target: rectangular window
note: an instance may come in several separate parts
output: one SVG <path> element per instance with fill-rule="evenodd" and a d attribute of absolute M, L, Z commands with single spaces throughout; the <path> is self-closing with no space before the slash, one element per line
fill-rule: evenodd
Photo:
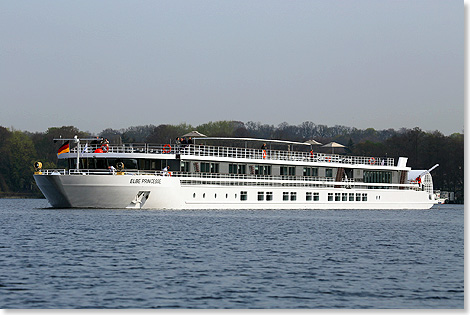
<path fill-rule="evenodd" d="M 209 173 L 210 171 L 210 163 L 202 162 L 201 161 L 200 166 L 201 172 Z"/>
<path fill-rule="evenodd" d="M 283 201 L 288 201 L 289 199 L 289 193 L 287 192 L 283 192 Z"/>
<path fill-rule="evenodd" d="M 328 201 L 333 201 L 333 193 L 328 193 Z"/>
<path fill-rule="evenodd" d="M 335 193 L 335 201 L 340 201 L 341 199 L 341 194 L 339 193 Z"/>
<path fill-rule="evenodd" d="M 313 200 L 315 201 L 319 201 L 319 193 L 318 192 L 314 192 L 313 195 Z"/>
<path fill-rule="evenodd" d="M 241 191 L 240 194 L 240 200 L 242 201 L 246 201 L 247 199 L 247 191 Z"/>
<path fill-rule="evenodd" d="M 181 161 L 181 172 L 187 172 L 191 171 L 189 170 L 190 166 L 190 162 L 185 162 Z"/>
<path fill-rule="evenodd" d="M 289 175 L 291 176 L 295 176 L 296 174 L 295 167 L 289 167 Z"/>
<path fill-rule="evenodd" d="M 290 195 L 290 200 L 292 201 L 296 201 L 296 192 L 291 192 Z"/>
<path fill-rule="evenodd" d="M 314 177 L 318 177 L 318 168 L 312 168 L 312 176 Z"/>
<path fill-rule="evenodd" d="M 303 176 L 307 176 L 318 177 L 318 168 L 316 168 L 304 167 L 303 170 Z"/>
<path fill-rule="evenodd" d="M 360 193 L 356 193 L 356 201 L 361 201 L 361 194 Z"/>
<path fill-rule="evenodd" d="M 349 201 L 354 201 L 355 200 L 354 197 L 354 193 L 349 193 Z"/>
<path fill-rule="evenodd" d="M 342 201 L 347 201 L 347 197 L 348 197 L 347 193 L 342 193 Z"/>
<path fill-rule="evenodd" d="M 286 175 L 288 175 L 287 167 L 285 166 L 281 166 L 280 169 L 280 174 L 281 176 Z"/>
<path fill-rule="evenodd" d="M 273 192 L 266 192 L 266 201 L 272 201 L 273 199 Z"/>
<path fill-rule="evenodd" d="M 311 168 L 305 167 L 303 169 L 303 176 L 311 176 Z"/>
<path fill-rule="evenodd" d="M 208 173 L 219 173 L 219 163 L 215 163 L 201 162 L 201 172 Z"/>
<path fill-rule="evenodd" d="M 258 201 L 264 201 L 264 192 L 258 192 Z"/>
<path fill-rule="evenodd" d="M 259 165 L 255 165 L 255 174 L 262 175 L 271 175 L 271 166 Z"/>
<path fill-rule="evenodd" d="M 329 168 L 325 170 L 325 177 L 333 177 L 333 169 Z"/>
<path fill-rule="evenodd" d="M 364 171 L 363 174 L 363 181 L 366 183 L 391 183 L 392 177 L 392 173 L 388 171 Z"/>
<path fill-rule="evenodd" d="M 367 193 L 363 193 L 362 196 L 362 201 L 367 201 Z"/>
<path fill-rule="evenodd" d="M 306 192 L 306 201 L 312 201 L 312 192 Z"/>

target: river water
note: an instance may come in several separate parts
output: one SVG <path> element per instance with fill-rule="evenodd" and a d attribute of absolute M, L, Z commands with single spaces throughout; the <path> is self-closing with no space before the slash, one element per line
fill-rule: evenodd
<path fill-rule="evenodd" d="M 45 199 L 0 199 L 0 309 L 59 308 L 278 308 L 331 308 L 335 309 L 380 308 L 464 308 L 464 207 L 460 205 L 441 205 L 429 210 L 256 210 L 204 211 L 51 209 Z"/>

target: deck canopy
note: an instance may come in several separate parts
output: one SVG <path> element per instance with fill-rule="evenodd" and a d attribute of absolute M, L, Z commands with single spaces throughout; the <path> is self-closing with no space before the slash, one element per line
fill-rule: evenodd
<path fill-rule="evenodd" d="M 304 143 L 312 145 L 321 145 L 323 144 L 313 139 L 311 139 L 304 142 Z"/>
<path fill-rule="evenodd" d="M 195 145 L 199 139 L 199 141 L 205 140 L 226 141 L 240 141 L 245 142 L 245 147 L 249 141 L 250 142 L 254 143 L 256 142 L 261 143 L 265 143 L 270 145 L 273 144 L 281 145 L 284 144 L 288 145 L 288 150 L 290 150 L 291 146 L 292 145 L 311 146 L 311 144 L 310 143 L 281 140 L 268 139 L 256 138 L 251 138 L 231 137 L 195 137 L 197 138 L 193 138 Z"/>

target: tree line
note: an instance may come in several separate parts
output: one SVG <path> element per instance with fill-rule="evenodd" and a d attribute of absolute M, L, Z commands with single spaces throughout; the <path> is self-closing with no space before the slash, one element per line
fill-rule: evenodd
<path fill-rule="evenodd" d="M 188 132 L 196 130 L 210 137 L 245 137 L 284 140 L 303 142 L 307 140 L 314 139 L 324 144 L 334 141 L 345 145 L 344 154 L 380 157 L 392 157 L 396 159 L 401 156 L 408 157 L 408 165 L 415 169 L 428 169 L 437 163 L 441 165 L 432 172 L 435 189 L 455 192 L 457 201 L 463 204 L 464 198 L 464 135 L 458 132 L 447 137 L 438 131 L 424 131 L 417 127 L 412 129 L 403 128 L 399 129 L 376 130 L 372 128 L 362 129 L 337 125 L 331 127 L 306 121 L 298 125 L 291 125 L 285 122 L 275 126 L 258 122 L 222 121 L 214 121 L 195 126 L 185 123 L 174 125 L 169 124 L 136 126 L 120 129 L 105 129 L 98 134 L 82 131 L 73 126 L 51 127 L 45 132 L 29 132 L 10 129 L 0 126 L 0 196 L 19 196 L 26 195 L 41 196 L 32 176 L 34 162 L 40 160 L 45 168 L 54 168 L 57 164 L 57 150 L 60 144 L 54 143 L 53 138 L 92 137 L 97 136 L 109 139 L 112 144 L 129 143 L 169 143 Z M 315 147 L 315 150 L 321 151 L 321 147 Z"/>

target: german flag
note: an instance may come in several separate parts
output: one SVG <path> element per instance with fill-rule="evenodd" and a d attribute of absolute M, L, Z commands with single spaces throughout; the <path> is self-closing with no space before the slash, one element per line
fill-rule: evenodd
<path fill-rule="evenodd" d="M 70 152 L 69 145 L 69 141 L 68 141 L 64 143 L 59 149 L 57 154 L 58 156 L 63 153 L 68 153 Z"/>

